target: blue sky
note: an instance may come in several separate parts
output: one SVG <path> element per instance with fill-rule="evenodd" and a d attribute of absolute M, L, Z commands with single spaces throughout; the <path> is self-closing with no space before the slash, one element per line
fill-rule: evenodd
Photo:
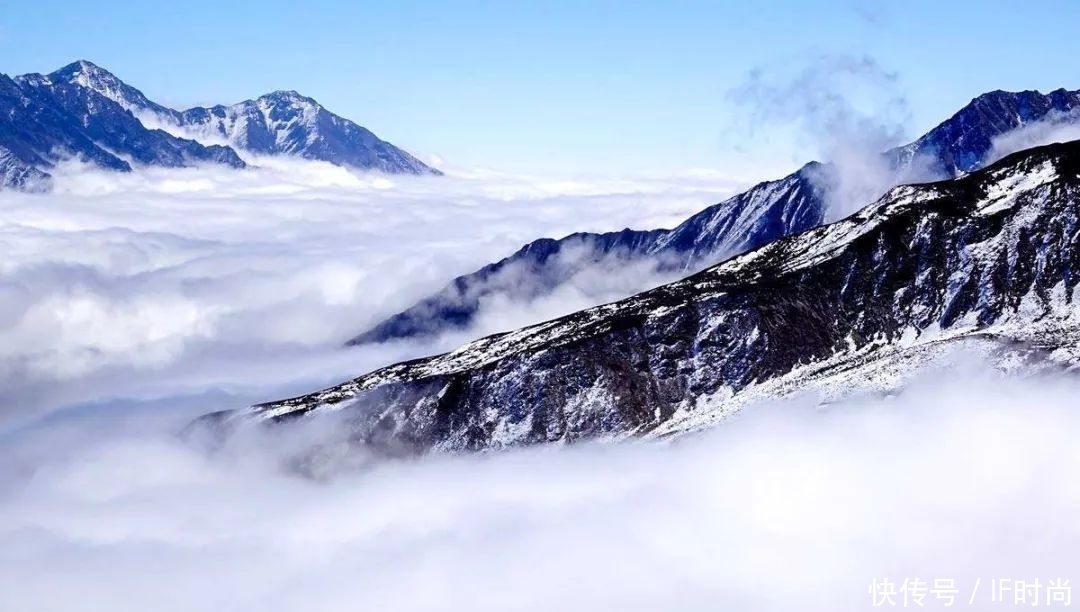
<path fill-rule="evenodd" d="M 977 94 L 992 89 L 1079 89 L 1080 3 L 1066 0 L 1017 0 L 873 2 L 864 0 L 739 2 L 492 1 L 378 2 L 264 0 L 254 3 L 195 0 L 166 3 L 62 0 L 0 3 L 0 71 L 10 74 L 52 70 L 77 58 L 94 60 L 157 100 L 174 106 L 237 101 L 276 89 L 296 89 L 417 154 L 436 154 L 457 165 L 516 171 L 624 174 L 677 172 L 688 169 L 741 170 L 756 164 L 787 164 L 817 153 L 814 140 L 746 130 L 751 108 L 733 102 L 728 93 L 744 84 L 754 68 L 782 78 L 820 57 L 866 57 L 897 77 L 890 86 L 904 99 L 903 126 L 911 137 L 938 123 Z"/>

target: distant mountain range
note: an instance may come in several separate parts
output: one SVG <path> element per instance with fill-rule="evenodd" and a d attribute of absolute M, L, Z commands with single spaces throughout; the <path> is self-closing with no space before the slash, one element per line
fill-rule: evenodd
<path fill-rule="evenodd" d="M 794 233 L 814 228 L 826 220 L 830 192 L 841 179 L 836 165 L 811 162 L 785 178 L 758 184 L 745 192 L 695 214 L 674 229 L 632 230 L 604 233 L 577 233 L 561 239 L 539 239 L 504 259 L 457 278 L 439 292 L 381 322 L 347 342 L 351 345 L 430 336 L 469 327 L 485 300 L 529 301 L 552 293 L 589 268 L 605 263 L 614 271 L 633 268 L 628 264 L 647 262 L 657 274 L 677 277 Z M 1080 111 L 1080 92 L 1061 89 L 1045 95 L 1035 91 L 1014 92 L 996 91 L 978 96 L 957 113 L 914 142 L 883 153 L 882 165 L 890 169 L 871 198 L 900 183 L 955 177 L 977 169 L 991 160 L 995 139 L 1022 126 Z"/>
<path fill-rule="evenodd" d="M 516 445 L 606 437 L 674 435 L 714 424 L 750 401 L 812 389 L 834 398 L 858 391 L 893 392 L 921 364 L 929 363 L 952 346 L 978 350 L 1005 368 L 1043 371 L 1080 365 L 1080 241 L 1080 141 L 1022 151 L 958 179 L 893 188 L 877 202 L 842 220 L 775 241 L 687 278 L 622 300 L 512 332 L 483 338 L 450 353 L 393 365 L 317 393 L 205 417 L 200 424 L 218 426 L 263 420 L 282 423 L 323 413 L 335 414 L 336 431 L 366 453 L 392 455 L 499 448 Z"/>
<path fill-rule="evenodd" d="M 312 99 L 291 91 L 281 91 L 229 106 L 198 107 L 179 112 L 156 103 L 103 68 L 81 60 L 49 74 L 30 74 L 11 78 L 0 74 L 0 187 L 39 189 L 48 187 L 49 172 L 60 161 L 73 158 L 107 169 L 126 172 L 141 166 L 181 167 L 210 163 L 241 169 L 247 165 L 242 154 L 295 156 L 363 170 L 410 174 L 440 174 L 404 151 L 380 139 L 366 129 L 325 109 Z"/>

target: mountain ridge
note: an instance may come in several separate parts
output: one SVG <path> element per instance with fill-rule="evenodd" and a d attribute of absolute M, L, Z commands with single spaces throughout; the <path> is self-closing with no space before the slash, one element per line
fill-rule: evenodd
<path fill-rule="evenodd" d="M 242 168 L 245 164 L 230 148 L 208 147 L 189 139 L 180 139 L 159 130 L 146 129 L 137 119 L 113 100 L 95 91 L 67 81 L 53 81 L 48 75 L 28 74 L 12 78 L 0 75 L 0 108 L 7 111 L 0 114 L 0 144 L 22 165 L 46 174 L 58 163 L 72 157 L 108 170 L 130 172 L 137 164 L 176 167 L 208 162 Z"/>
<path fill-rule="evenodd" d="M 239 169 L 248 166 L 235 149 L 258 155 L 291 155 L 359 169 L 391 173 L 442 174 L 360 126 L 330 112 L 310 98 L 283 91 L 228 107 L 195 108 L 182 112 L 160 105 L 100 66 L 81 59 L 48 74 L 33 73 L 11 77 L 0 74 L 0 116 L 0 146 L 5 152 L 0 169 L 0 187 L 37 189 L 50 183 L 50 171 L 59 163 L 71 157 L 104 169 L 128 172 L 139 166 L 182 167 L 211 162 Z M 261 100 L 275 119 L 229 125 L 199 130 L 199 116 L 227 115 L 233 107 L 258 106 Z M 271 145 L 247 147 L 237 145 L 265 141 L 269 137 Z M 296 120 L 311 115 L 310 123 Z"/>
<path fill-rule="evenodd" d="M 285 154 L 347 166 L 393 173 L 442 175 L 441 171 L 428 166 L 406 152 L 380 139 L 367 129 L 329 111 L 316 101 L 293 90 L 280 90 L 234 104 L 191 108 L 171 116 L 178 127 L 197 137 L 222 138 L 242 150 L 261 155 Z"/>
<path fill-rule="evenodd" d="M 722 418 L 748 394 L 783 379 L 795 390 L 805 385 L 811 372 L 862 367 L 870 361 L 913 355 L 945 342 L 977 340 L 1029 356 L 1036 353 L 1061 364 L 1080 365 L 1080 237 L 1080 141 L 1014 153 L 983 169 L 950 181 L 895 187 L 879 200 L 845 219 L 781 239 L 680 280 L 627 298 L 513 332 L 486 337 L 444 354 L 389 366 L 319 392 L 208 417 L 204 424 L 254 420 L 285 421 L 309 415 L 335 414 L 342 418 L 351 443 L 377 453 L 394 455 L 433 451 L 468 451 L 609 436 L 675 434 Z"/>
<path fill-rule="evenodd" d="M 626 230 L 604 233 L 578 233 L 559 240 L 542 239 L 497 262 L 458 277 L 441 290 L 403 310 L 389 316 L 345 342 L 349 346 L 429 336 L 468 327 L 485 299 L 526 301 L 549 293 L 585 268 L 614 255 L 636 261 L 654 259 L 657 273 L 693 271 L 779 238 L 823 223 L 827 215 L 826 191 L 838 181 L 835 166 L 812 161 L 785 177 L 757 184 L 746 191 L 700 211 L 672 230 Z M 995 138 L 1031 122 L 1042 120 L 1053 114 L 1080 111 L 1080 91 L 1057 90 L 1050 93 L 993 91 L 976 97 L 953 115 L 915 141 L 882 153 L 881 157 L 891 169 L 890 184 L 883 185 L 877 195 L 889 187 L 916 179 L 940 179 L 954 177 L 978 168 L 991 152 Z M 514 267 L 524 268 L 532 284 L 500 282 L 498 271 Z M 578 253 L 577 258 L 545 267 L 553 255 L 564 251 Z M 536 259 L 536 252 L 545 253 L 543 261 Z"/>

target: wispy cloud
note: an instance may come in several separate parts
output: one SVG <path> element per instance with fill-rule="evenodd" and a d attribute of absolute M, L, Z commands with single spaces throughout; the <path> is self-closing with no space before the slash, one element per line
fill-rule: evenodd
<path fill-rule="evenodd" d="M 987 156 L 985 163 L 989 164 L 1015 152 L 1034 147 L 1043 145 L 1080 139 L 1080 112 L 1053 112 L 1042 120 L 1022 125 L 993 139 L 991 149 Z"/>
<path fill-rule="evenodd" d="M 930 160 L 916 160 L 898 171 L 881 153 L 902 143 L 906 137 L 910 111 L 900 74 L 886 68 L 871 56 L 815 55 L 795 62 L 786 69 L 755 69 L 749 73 L 744 83 L 729 93 L 729 97 L 747 111 L 749 135 L 767 139 L 790 130 L 799 145 L 821 161 L 831 163 L 818 175 L 820 186 L 826 195 L 830 220 L 845 216 L 876 200 L 889 188 L 903 182 L 917 182 L 939 177 L 930 172 Z"/>

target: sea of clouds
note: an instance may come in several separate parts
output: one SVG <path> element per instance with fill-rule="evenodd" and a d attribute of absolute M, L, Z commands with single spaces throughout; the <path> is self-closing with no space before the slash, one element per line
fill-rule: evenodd
<path fill-rule="evenodd" d="M 821 408 L 811 397 L 758 405 L 714 431 L 661 444 L 592 445 L 372 464 L 332 457 L 314 479 L 289 468 L 296 451 L 334 432 L 298 428 L 294 433 L 250 432 L 212 453 L 176 435 L 196 415 L 319 388 L 397 360 L 449 349 L 465 339 L 555 316 L 626 292 L 626 286 L 605 286 L 602 272 L 536 303 L 488 305 L 474 329 L 427 344 L 407 343 L 343 350 L 344 340 L 466 272 L 507 255 L 534 238 L 583 231 L 668 227 L 745 186 L 746 180 L 711 173 L 626 180 L 559 181 L 477 172 L 423 179 L 358 175 L 325 164 L 265 159 L 257 171 L 149 170 L 122 176 L 69 166 L 49 194 L 0 193 L 0 562 L 0 611 L 341 610 L 829 610 L 870 608 L 870 580 L 954 578 L 962 608 L 978 580 L 975 610 L 989 605 L 990 579 L 1080 578 L 1076 556 L 1080 488 L 1069 478 L 1080 462 L 1074 442 L 1076 381 L 1005 379 L 978 369 L 943 381 L 930 375 L 895 398 L 862 398 Z M 1037 126 L 997 142 L 1001 151 L 1065 133 Z M 633 283 L 660 282 L 643 270 Z"/>
<path fill-rule="evenodd" d="M 959 590 L 954 608 L 1014 607 L 992 601 L 990 580 L 1076 580 L 1080 487 L 1071 476 L 1080 465 L 1075 381 L 1040 380 L 1035 383 L 974 375 L 958 380 L 925 379 L 898 397 L 818 406 L 808 399 L 751 407 L 720 428 L 664 444 L 582 445 L 347 467 L 305 479 L 284 467 L 298 440 L 254 432 L 209 455 L 172 434 L 190 414 L 180 403 L 146 403 L 85 412 L 32 427 L 7 442 L 0 483 L 0 609 L 27 611 L 251 610 L 296 611 L 575 611 L 842 610 L 871 609 L 870 582 L 951 579 Z M 930 595 L 925 609 L 943 608 L 944 602 Z"/>
<path fill-rule="evenodd" d="M 125 176 L 72 167 L 59 172 L 51 194 L 0 193 L 0 239 L 5 255 L 0 262 L 0 422 L 46 410 L 122 396 L 151 397 L 211 391 L 254 392 L 267 400 L 286 390 L 299 391 L 345 378 L 397 360 L 452 348 L 468 337 L 518 327 L 623 295 L 626 288 L 587 282 L 539 302 L 486 309 L 476 328 L 435 345 L 397 345 L 341 352 L 341 344 L 374 323 L 444 286 L 450 279 L 508 255 L 533 239 L 575 232 L 670 226 L 745 185 L 741 180 L 714 174 L 633 180 L 562 181 L 475 173 L 437 178 L 387 177 L 354 174 L 329 164 L 266 159 L 258 170 L 145 170 Z"/>

